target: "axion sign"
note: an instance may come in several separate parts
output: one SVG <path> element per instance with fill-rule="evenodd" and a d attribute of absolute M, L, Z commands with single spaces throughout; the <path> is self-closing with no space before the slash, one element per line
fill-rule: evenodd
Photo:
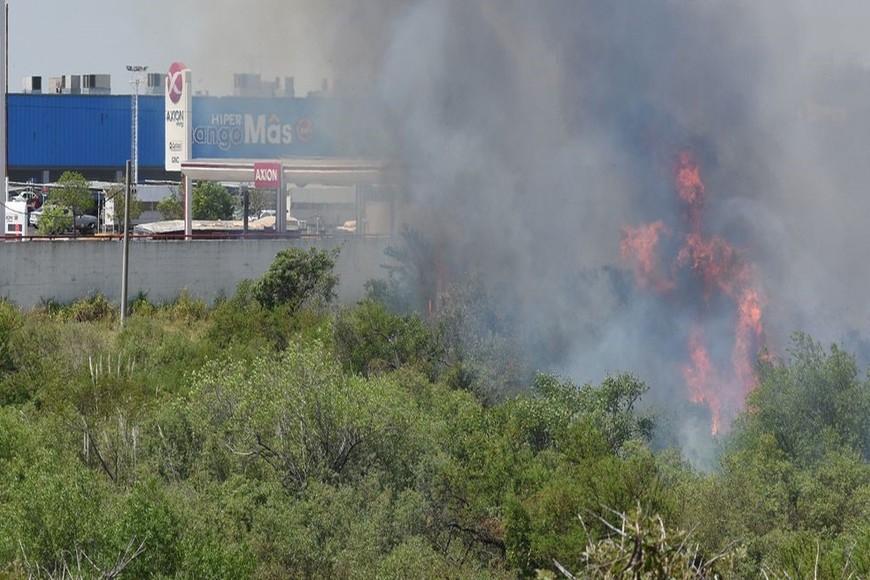
<path fill-rule="evenodd" d="M 280 163 L 274 162 L 254 162 L 254 176 L 255 188 L 260 189 L 276 189 L 280 188 L 281 182 L 281 175 L 282 167 Z"/>
<path fill-rule="evenodd" d="M 165 118 L 165 167 L 167 171 L 181 171 L 181 163 L 191 158 L 191 121 L 192 101 L 190 88 L 191 78 L 190 70 L 183 63 L 175 62 L 170 66 L 166 81 L 164 104 Z"/>

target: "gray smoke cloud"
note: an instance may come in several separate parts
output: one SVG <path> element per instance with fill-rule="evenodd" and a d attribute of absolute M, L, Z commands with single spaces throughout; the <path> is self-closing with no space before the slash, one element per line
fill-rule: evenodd
<path fill-rule="evenodd" d="M 408 169 L 410 205 L 405 218 L 437 242 L 441 258 L 457 274 L 474 269 L 517 323 L 536 332 L 542 361 L 581 381 L 598 381 L 605 372 L 631 370 L 652 384 L 654 401 L 687 400 L 678 368 L 686 355 L 686 333 L 703 310 L 714 357 L 727 358 L 733 339 L 733 307 L 706 306 L 697 288 L 666 299 L 637 289 L 619 248 L 624 227 L 660 220 L 677 232 L 682 211 L 674 193 L 672 169 L 677 151 L 690 148 L 698 159 L 710 199 L 705 216 L 708 231 L 732 241 L 755 267 L 764 294 L 766 339 L 774 353 L 786 348 L 790 331 L 803 330 L 824 341 L 851 339 L 852 348 L 866 350 L 868 264 L 864 258 L 870 212 L 865 141 L 870 120 L 870 75 L 863 61 L 870 50 L 857 22 L 866 22 L 870 8 L 852 8 L 848 2 L 703 2 L 680 0 L 606 2 L 587 0 L 372 0 L 368 2 L 279 1 L 246 3 L 246 11 L 272 15 L 239 35 L 235 2 L 210 2 L 195 25 L 198 50 L 191 64 L 198 76 L 217 77 L 244 70 L 318 80 L 327 76 L 380 101 L 393 121 L 394 153 Z M 677 430 L 691 435 L 696 450 L 697 417 Z"/>

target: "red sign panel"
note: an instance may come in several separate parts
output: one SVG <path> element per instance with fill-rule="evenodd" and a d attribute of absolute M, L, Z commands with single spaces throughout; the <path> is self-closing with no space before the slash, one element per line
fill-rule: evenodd
<path fill-rule="evenodd" d="M 255 162 L 254 167 L 254 176 L 255 188 L 260 189 L 278 189 L 281 184 L 281 175 L 282 167 L 280 163 L 274 162 Z"/>

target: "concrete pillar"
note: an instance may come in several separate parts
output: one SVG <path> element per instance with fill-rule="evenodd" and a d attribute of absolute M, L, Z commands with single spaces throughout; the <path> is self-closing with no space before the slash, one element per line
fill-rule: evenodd
<path fill-rule="evenodd" d="M 283 167 L 282 165 L 278 173 L 278 177 L 279 181 L 276 193 L 277 197 L 276 202 L 276 233 L 286 233 L 287 229 L 287 205 L 286 201 L 287 197 L 287 193 L 285 187 L 285 182 L 283 172 Z"/>
<path fill-rule="evenodd" d="M 185 239 L 191 239 L 192 233 L 192 186 L 193 188 L 192 180 L 189 175 L 182 173 L 184 192 L 184 221 Z"/>

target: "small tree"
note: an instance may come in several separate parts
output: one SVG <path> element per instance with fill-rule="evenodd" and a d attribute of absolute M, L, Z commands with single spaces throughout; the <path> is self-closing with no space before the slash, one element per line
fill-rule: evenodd
<path fill-rule="evenodd" d="M 184 190 L 182 185 L 177 188 L 173 187 L 169 196 L 158 202 L 157 209 L 161 214 L 165 220 L 183 219 L 184 213 L 184 205 L 183 196 Z"/>
<path fill-rule="evenodd" d="M 333 271 L 339 249 L 324 251 L 311 248 L 307 252 L 301 248 L 291 247 L 279 252 L 269 269 L 256 284 L 254 290 L 255 299 L 264 307 L 269 308 L 286 305 L 294 312 L 306 304 L 322 302 L 327 303 L 334 299 L 335 295 L 334 289 L 338 282 L 338 277 Z"/>
<path fill-rule="evenodd" d="M 87 179 L 81 174 L 77 172 L 67 171 L 62 174 L 58 181 L 59 187 L 52 191 L 50 198 L 52 204 L 62 207 L 69 208 L 72 213 L 72 222 L 75 223 L 75 216 L 85 213 L 85 211 L 93 208 L 95 204 L 90 191 L 90 185 Z"/>
<path fill-rule="evenodd" d="M 125 188 L 120 186 L 115 186 L 108 189 L 105 193 L 107 201 L 112 199 L 113 203 L 113 221 L 120 226 L 124 222 Z M 130 207 L 129 218 L 133 220 L 139 217 L 142 212 L 142 205 L 137 196 L 135 187 L 132 187 L 130 197 Z"/>
<path fill-rule="evenodd" d="M 73 217 L 69 211 L 64 207 L 52 204 L 46 204 L 43 209 L 39 219 L 38 228 L 41 233 L 48 234 L 61 233 L 72 229 L 73 225 Z"/>
<path fill-rule="evenodd" d="M 193 189 L 193 218 L 201 220 L 227 220 L 232 219 L 235 205 L 232 196 L 226 188 L 219 183 L 207 181 L 205 182 L 199 182 Z"/>
<path fill-rule="evenodd" d="M 272 191 L 261 189 L 250 189 L 248 192 L 248 209 L 249 215 L 256 215 L 258 218 L 262 212 L 267 209 L 274 209 L 275 205 L 275 195 Z M 239 196 L 239 206 L 243 211 L 243 198 Z"/>

